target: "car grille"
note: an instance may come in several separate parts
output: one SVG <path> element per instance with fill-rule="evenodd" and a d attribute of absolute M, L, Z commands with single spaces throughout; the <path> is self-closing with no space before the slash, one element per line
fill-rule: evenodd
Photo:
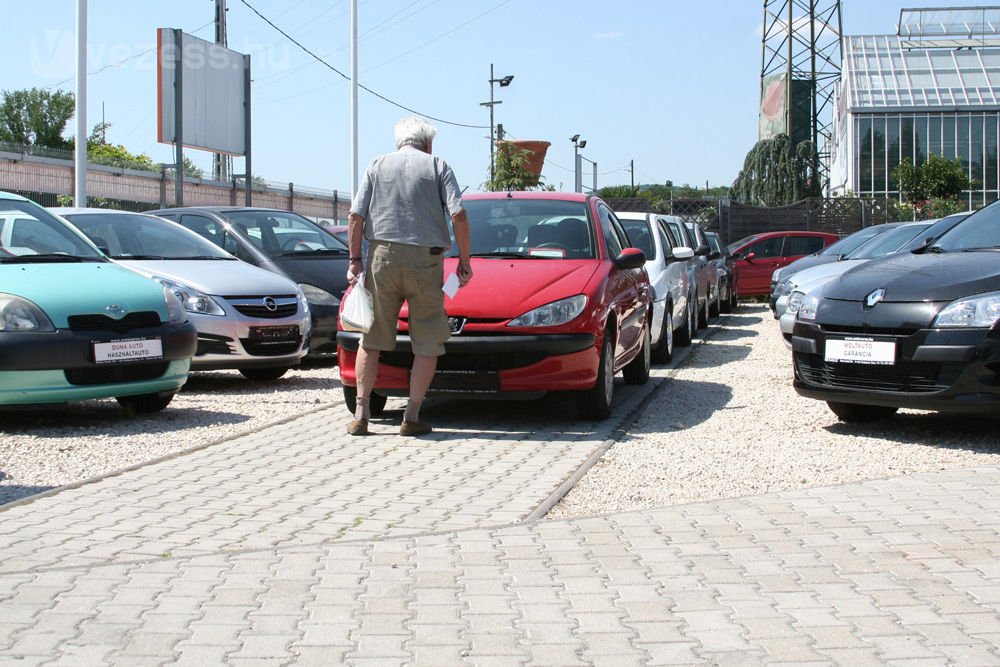
<path fill-rule="evenodd" d="M 795 354 L 796 368 L 801 378 L 810 384 L 829 387 L 919 394 L 942 391 L 954 383 L 964 368 L 965 364 L 901 361 L 891 366 L 848 363 L 829 363 L 817 355 Z"/>
<path fill-rule="evenodd" d="M 882 336 L 890 336 L 903 337 L 911 335 L 920 330 L 919 328 L 881 328 L 859 327 L 828 325 L 822 325 L 823 332 L 847 335 Z"/>
<path fill-rule="evenodd" d="M 73 315 L 68 317 L 68 325 L 73 332 L 109 331 L 119 333 L 124 333 L 136 329 L 158 327 L 162 324 L 159 315 L 154 311 L 139 311 L 130 313 L 120 319 L 114 319 L 102 314 Z"/>
<path fill-rule="evenodd" d="M 67 382 L 74 385 L 94 385 L 109 384 L 147 380 L 161 377 L 167 370 L 168 362 L 157 362 L 155 363 L 143 363 L 115 365 L 68 369 L 64 371 Z"/>
<path fill-rule="evenodd" d="M 273 356 L 293 353 L 299 348 L 302 338 L 300 335 L 293 338 L 266 340 L 252 340 L 248 338 L 241 338 L 240 341 L 247 353 L 254 356 Z"/>
<path fill-rule="evenodd" d="M 294 296 L 280 296 L 276 297 L 226 297 L 227 301 L 240 313 L 249 317 L 268 319 L 276 319 L 290 317 L 296 314 L 298 310 L 298 299 Z M 269 299 L 273 309 L 269 308 L 266 303 Z"/>
<path fill-rule="evenodd" d="M 512 352 L 508 353 L 485 353 L 473 354 L 449 353 L 438 358 L 437 370 L 447 370 L 494 371 L 525 367 L 542 361 L 547 355 L 543 352 Z M 404 352 L 383 352 L 380 358 L 381 362 L 391 366 L 408 368 L 412 366 L 413 360 L 413 354 Z"/>

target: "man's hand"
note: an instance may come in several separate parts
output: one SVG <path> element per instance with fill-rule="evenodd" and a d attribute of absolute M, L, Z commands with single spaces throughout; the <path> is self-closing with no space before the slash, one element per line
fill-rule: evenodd
<path fill-rule="evenodd" d="M 469 259 L 459 261 L 456 274 L 459 279 L 460 287 L 464 287 L 473 277 L 473 273 L 471 268 L 471 264 Z"/>
<path fill-rule="evenodd" d="M 363 264 L 361 259 L 354 259 L 350 261 L 346 278 L 352 285 L 356 283 L 363 272 Z"/>

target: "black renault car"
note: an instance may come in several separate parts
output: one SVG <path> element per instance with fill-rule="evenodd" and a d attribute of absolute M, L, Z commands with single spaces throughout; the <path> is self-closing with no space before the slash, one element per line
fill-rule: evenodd
<path fill-rule="evenodd" d="M 825 401 L 842 421 L 870 421 L 890 416 L 901 407 L 946 412 L 995 413 L 1000 406 L 1000 203 L 996 203 L 968 217 L 930 243 L 916 249 L 873 260 L 851 270 L 803 300 L 793 332 L 794 387 L 799 394 Z"/>
<path fill-rule="evenodd" d="M 336 336 L 340 301 L 346 288 L 349 253 L 347 246 L 338 238 L 319 225 L 298 214 L 282 210 L 254 207 L 178 207 L 147 212 L 171 220 L 194 231 L 244 261 L 289 278 L 298 284 L 305 294 L 310 310 L 312 325 L 308 358 L 334 358 L 336 354 Z"/>

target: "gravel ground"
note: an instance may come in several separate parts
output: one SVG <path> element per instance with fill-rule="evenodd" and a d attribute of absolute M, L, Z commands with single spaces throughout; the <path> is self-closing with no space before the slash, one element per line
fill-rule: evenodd
<path fill-rule="evenodd" d="M 777 323 L 765 304 L 743 304 L 735 315 L 728 316 L 655 393 L 627 432 L 547 516 L 553 518 L 598 514 L 836 484 L 936 470 L 1000 463 L 999 421 L 978 417 L 944 416 L 934 413 L 904 410 L 891 419 L 868 425 L 841 424 L 823 402 L 799 397 L 792 388 L 791 354 L 783 345 Z"/>
<path fill-rule="evenodd" d="M 589 515 L 899 475 L 909 473 L 1000 462 L 999 420 L 906 411 L 883 423 L 863 426 L 840 424 L 823 403 L 799 397 L 791 387 L 791 357 L 765 304 L 743 304 L 738 313 L 719 320 L 678 369 L 654 368 L 653 375 L 665 378 L 626 433 L 549 514 L 548 518 Z M 194 373 L 168 409 L 155 415 L 128 417 L 113 400 L 93 401 L 30 412 L 0 412 L 0 504 L 195 446 L 257 430 L 268 424 L 342 401 L 336 367 L 295 370 L 277 382 L 250 382 L 235 372 Z"/>
<path fill-rule="evenodd" d="M 335 366 L 292 370 L 282 379 L 270 382 L 251 382 L 235 371 L 196 372 L 190 375 L 187 383 L 165 411 L 151 415 L 127 417 L 114 399 L 88 401 L 29 412 L 0 412 L 0 504 L 66 484 L 79 481 L 199 445 L 257 430 L 267 424 L 310 411 L 321 405 L 342 402 L 338 371 Z"/>

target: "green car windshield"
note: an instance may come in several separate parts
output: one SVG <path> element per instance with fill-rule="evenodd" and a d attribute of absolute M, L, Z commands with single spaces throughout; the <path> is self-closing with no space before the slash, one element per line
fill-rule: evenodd
<path fill-rule="evenodd" d="M 33 263 L 104 262 L 108 259 L 82 234 L 36 204 L 24 201 L 2 199 L 0 203 L 0 263 Z"/>

